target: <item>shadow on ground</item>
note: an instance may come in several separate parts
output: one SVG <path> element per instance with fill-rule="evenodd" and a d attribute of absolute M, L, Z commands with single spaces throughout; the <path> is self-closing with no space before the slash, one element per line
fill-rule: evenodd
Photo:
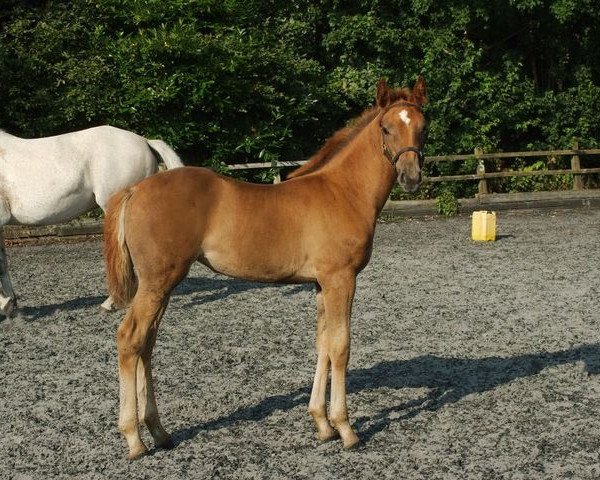
<path fill-rule="evenodd" d="M 548 367 L 583 361 L 589 374 L 600 374 L 600 344 L 589 344 L 568 350 L 510 357 L 492 357 L 476 359 L 449 358 L 427 355 L 408 360 L 387 361 L 365 369 L 356 369 L 348 372 L 348 394 L 381 388 L 401 389 L 410 388 L 426 388 L 430 390 L 427 395 L 409 402 L 391 406 L 370 417 L 357 418 L 354 425 L 363 443 L 368 442 L 373 436 L 387 428 L 390 424 L 410 419 L 425 411 L 436 411 L 448 404 L 458 402 L 467 395 L 489 391 L 520 378 L 536 375 Z M 300 405 L 308 405 L 310 388 L 306 387 L 286 394 L 268 397 L 256 405 L 238 410 L 226 416 L 177 431 L 172 435 L 175 445 L 190 439 L 202 432 L 227 427 L 242 421 L 258 421 L 278 410 L 290 410 Z"/>
<path fill-rule="evenodd" d="M 178 285 L 173 292 L 173 296 L 188 296 L 189 300 L 178 306 L 184 308 L 203 303 L 207 303 L 222 300 L 252 290 L 264 288 L 274 288 L 273 284 L 251 282 L 224 277 L 215 279 L 199 278 L 187 278 Z M 19 313 L 27 321 L 34 321 L 52 315 L 58 311 L 74 311 L 97 306 L 100 311 L 100 304 L 105 300 L 107 296 L 87 296 L 52 304 L 37 306 L 25 306 L 19 307 Z M 282 290 L 282 295 L 287 296 L 304 291 L 315 290 L 311 284 L 301 284 Z"/>
<path fill-rule="evenodd" d="M 58 311 L 73 311 L 80 310 L 96 306 L 100 309 L 100 304 L 107 298 L 104 296 L 87 296 L 73 299 L 58 303 L 38 306 L 25 306 L 19 307 L 18 313 L 27 321 L 34 321 L 52 315 Z"/>
<path fill-rule="evenodd" d="M 287 287 L 281 289 L 282 295 L 287 296 L 304 291 L 313 291 L 315 287 L 311 284 L 299 284 L 294 286 L 273 284 L 247 281 L 224 277 L 212 278 L 214 279 L 200 278 L 187 278 L 178 285 L 174 291 L 173 296 L 190 296 L 189 300 L 181 305 L 183 308 L 197 304 L 213 302 L 225 299 L 248 291 L 268 288 Z"/>

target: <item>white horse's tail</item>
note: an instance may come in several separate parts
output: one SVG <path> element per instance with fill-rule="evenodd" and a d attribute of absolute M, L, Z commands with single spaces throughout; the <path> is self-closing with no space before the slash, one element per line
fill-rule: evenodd
<path fill-rule="evenodd" d="M 180 167 L 184 166 L 184 165 L 180 158 L 171 147 L 170 147 L 162 140 L 155 139 L 153 140 L 147 140 L 148 144 L 156 155 L 157 153 L 160 158 L 166 165 L 167 169 L 171 169 Z"/>

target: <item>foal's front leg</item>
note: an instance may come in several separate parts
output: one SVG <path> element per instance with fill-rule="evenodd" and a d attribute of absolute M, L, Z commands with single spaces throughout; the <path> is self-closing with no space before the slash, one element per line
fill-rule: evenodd
<path fill-rule="evenodd" d="M 350 324 L 351 308 L 355 290 L 355 276 L 353 272 L 348 272 L 329 276 L 322 281 L 318 281 L 322 287 L 324 314 L 324 327 L 321 342 L 331 364 L 331 381 L 330 422 L 340 435 L 344 448 L 350 448 L 357 444 L 359 440 L 349 423 L 346 400 L 346 373 L 350 350 Z"/>
<path fill-rule="evenodd" d="M 329 373 L 330 362 L 326 344 L 324 342 L 325 318 L 324 313 L 325 313 L 322 290 L 320 286 L 317 286 L 317 321 L 316 344 L 318 358 L 309 405 L 309 413 L 313 418 L 317 431 L 317 437 L 322 441 L 326 441 L 335 438 L 337 434 L 328 421 L 326 403 L 326 391 Z"/>

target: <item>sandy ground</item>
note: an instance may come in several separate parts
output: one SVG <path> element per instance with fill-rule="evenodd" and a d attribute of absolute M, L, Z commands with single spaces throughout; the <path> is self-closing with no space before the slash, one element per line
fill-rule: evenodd
<path fill-rule="evenodd" d="M 125 444 L 117 429 L 118 392 L 115 334 L 122 313 L 102 314 L 98 308 L 105 295 L 100 244 L 97 240 L 80 244 L 12 247 L 8 250 L 15 288 L 20 296 L 21 316 L 0 322 L 0 478 L 106 478 L 159 479 L 184 478 L 250 478 L 551 479 L 600 477 L 600 387 L 599 210 L 499 215 L 499 239 L 494 243 L 471 243 L 469 216 L 447 219 L 407 219 L 379 224 L 371 263 L 359 277 L 354 311 L 348 397 L 351 420 L 363 442 L 358 449 L 344 452 L 338 442 L 318 444 L 306 409 L 314 366 L 314 292 L 311 286 L 268 286 L 223 278 L 198 265 L 178 288 L 162 324 L 153 360 L 158 400 L 164 426 L 173 433 L 177 447 L 168 451 L 158 450 L 136 462 L 127 461 Z"/>

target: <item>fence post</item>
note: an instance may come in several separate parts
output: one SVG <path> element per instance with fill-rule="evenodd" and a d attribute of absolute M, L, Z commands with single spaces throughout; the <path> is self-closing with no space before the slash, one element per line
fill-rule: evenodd
<path fill-rule="evenodd" d="M 483 194 L 488 194 L 487 182 L 485 178 L 480 178 L 478 186 L 478 192 L 481 196 Z M 476 171 L 477 175 L 481 175 L 485 174 L 485 165 L 483 159 L 478 158 L 478 163 Z M 476 158 L 484 152 L 479 148 L 475 148 L 474 151 Z"/>
<path fill-rule="evenodd" d="M 573 173 L 573 190 L 583 190 L 583 179 L 581 175 Z M 571 170 L 580 170 L 581 166 L 580 165 L 580 156 L 576 154 L 571 157 Z M 574 140 L 572 144 L 572 150 L 579 150 L 578 141 Z"/>

